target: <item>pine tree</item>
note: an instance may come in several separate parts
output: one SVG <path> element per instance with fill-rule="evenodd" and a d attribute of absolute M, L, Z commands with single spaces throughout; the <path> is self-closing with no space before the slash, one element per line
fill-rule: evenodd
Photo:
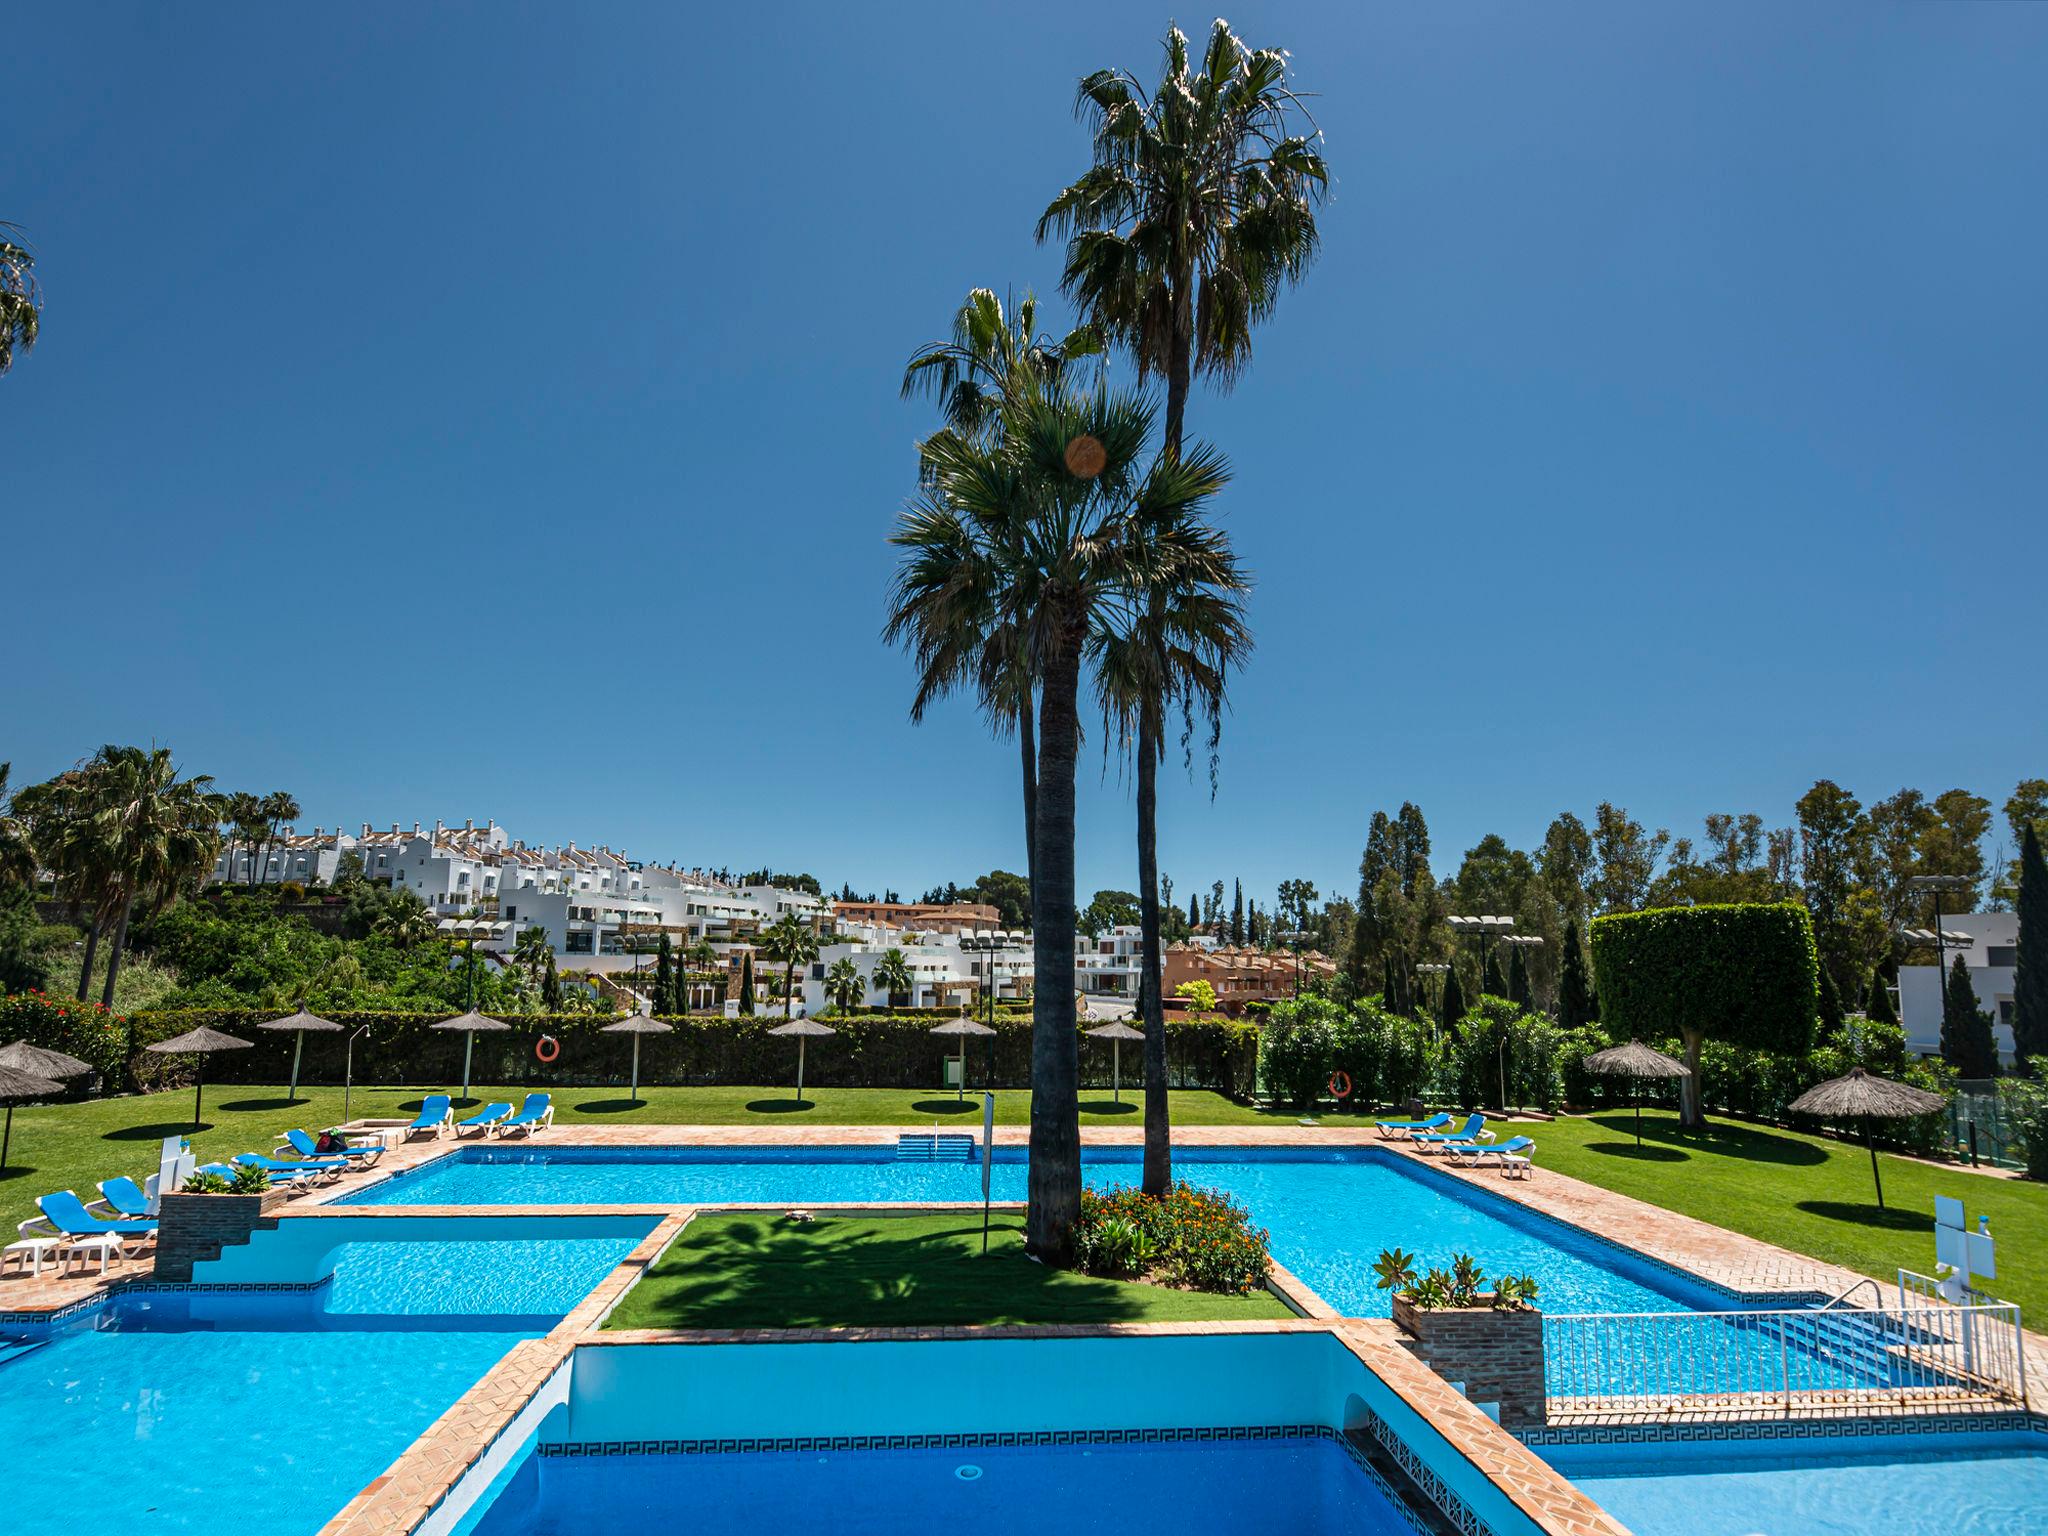
<path fill-rule="evenodd" d="M 1229 931 L 1230 941 L 1233 945 L 1243 946 L 1246 938 L 1245 911 L 1241 880 L 1236 880 L 1234 884 L 1234 897 Z"/>
<path fill-rule="evenodd" d="M 1820 969 L 1818 997 L 1819 1041 L 1829 1043 L 1840 1039 L 1844 1023 L 1844 1012 L 1840 995 L 1829 969 L 1824 965 Z"/>
<path fill-rule="evenodd" d="M 752 1017 L 755 1012 L 755 996 L 753 970 L 751 951 L 743 951 L 739 1004 L 739 1011 L 742 1016 Z"/>
<path fill-rule="evenodd" d="M 2016 1055 L 2022 1072 L 2048 1056 L 2048 870 L 2033 822 L 2027 824 L 2023 834 L 2016 905 L 2019 921 L 2014 989 L 2014 1036 Z"/>
<path fill-rule="evenodd" d="M 1889 988 L 1886 984 L 1883 976 L 1880 972 L 1873 975 L 1865 1008 L 1865 1015 L 1874 1022 L 1897 1025 L 1899 1021 Z"/>
<path fill-rule="evenodd" d="M 1533 996 L 1527 967 L 1522 948 L 1518 945 L 1512 953 L 1508 983 L 1508 995 L 1510 1000 L 1525 1013 L 1534 1012 Z"/>
<path fill-rule="evenodd" d="M 563 1005 L 562 989 L 553 955 L 551 951 L 547 957 L 541 987 L 541 996 L 544 1012 L 559 1013 Z"/>
<path fill-rule="evenodd" d="M 1453 1031 L 1457 1030 L 1466 1010 L 1462 991 L 1455 966 L 1445 973 L 1439 1017 L 1444 1027 Z"/>
<path fill-rule="evenodd" d="M 1946 992 L 1940 1043 L 1942 1054 L 1964 1080 L 1988 1080 L 1996 1075 L 1996 1051 L 1990 1014 L 1979 1007 L 1964 956 L 1958 954 L 1951 969 Z"/>
<path fill-rule="evenodd" d="M 1577 1028 L 1593 1022 L 1598 1016 L 1589 980 L 1577 920 L 1573 919 L 1567 922 L 1563 940 L 1558 999 L 1558 1021 L 1564 1028 Z"/>

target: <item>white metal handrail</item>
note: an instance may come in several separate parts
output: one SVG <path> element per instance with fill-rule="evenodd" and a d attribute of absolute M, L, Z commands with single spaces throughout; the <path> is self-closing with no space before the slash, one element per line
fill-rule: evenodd
<path fill-rule="evenodd" d="M 1547 1391 L 1553 1414 L 1595 1414 L 1771 1406 L 1795 1408 L 2025 1401 L 2020 1309 L 2006 1302 L 1965 1305 L 1930 1304 L 1830 1310 L 1816 1308 L 1695 1313 L 1561 1314 L 1544 1316 Z"/>

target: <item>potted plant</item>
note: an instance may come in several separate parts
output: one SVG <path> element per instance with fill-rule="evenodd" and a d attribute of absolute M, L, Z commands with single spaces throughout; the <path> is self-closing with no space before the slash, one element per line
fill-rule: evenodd
<path fill-rule="evenodd" d="M 1415 1341 L 1411 1348 L 1441 1376 L 1464 1384 L 1467 1395 L 1475 1402 L 1499 1404 L 1500 1422 L 1511 1427 L 1543 1422 L 1546 1404 L 1541 1313 L 1533 1306 L 1540 1287 L 1532 1275 L 1503 1275 L 1488 1288 L 1484 1271 L 1469 1254 L 1455 1254 L 1450 1267 L 1418 1271 L 1416 1257 L 1398 1248 L 1383 1251 L 1374 1266 L 1378 1287 L 1390 1292 L 1393 1321 Z"/>

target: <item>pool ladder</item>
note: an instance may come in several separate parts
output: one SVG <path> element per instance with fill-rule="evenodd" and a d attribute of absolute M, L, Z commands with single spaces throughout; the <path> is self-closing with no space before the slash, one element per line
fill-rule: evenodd
<path fill-rule="evenodd" d="M 899 1135 L 897 1146 L 897 1160 L 902 1161 L 940 1162 L 972 1160 L 977 1146 L 977 1138 L 969 1134 L 907 1133 Z"/>

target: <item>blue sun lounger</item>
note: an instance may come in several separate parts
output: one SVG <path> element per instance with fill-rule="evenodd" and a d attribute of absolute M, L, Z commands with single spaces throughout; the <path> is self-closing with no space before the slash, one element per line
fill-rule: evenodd
<path fill-rule="evenodd" d="M 47 1235 L 70 1239 L 112 1236 L 121 1240 L 120 1246 L 125 1250 L 131 1239 L 138 1242 L 155 1235 L 158 1224 L 154 1218 L 109 1220 L 92 1215 L 74 1191 L 65 1190 L 38 1197 L 36 1204 L 42 1216 L 19 1224 L 22 1236 L 33 1236 L 38 1227 Z"/>
<path fill-rule="evenodd" d="M 1377 1130 L 1387 1139 L 1397 1139 L 1437 1130 L 1452 1123 L 1452 1116 L 1445 1112 L 1438 1112 L 1423 1120 L 1382 1120 L 1375 1122 Z"/>
<path fill-rule="evenodd" d="M 337 1178 L 351 1166 L 346 1158 L 319 1159 L 307 1161 L 284 1161 L 255 1153 L 241 1153 L 229 1160 L 237 1168 L 258 1168 L 275 1178 L 318 1180 Z"/>
<path fill-rule="evenodd" d="M 88 1213 L 97 1213 L 103 1208 L 108 1219 L 152 1220 L 147 1194 L 129 1176 L 118 1176 L 99 1183 L 100 1199 L 86 1203 Z"/>
<path fill-rule="evenodd" d="M 1475 1112 L 1469 1116 L 1463 1127 L 1454 1132 L 1431 1132 L 1415 1134 L 1412 1139 L 1426 1147 L 1433 1146 L 1440 1149 L 1475 1143 L 1484 1138 L 1490 1138 L 1492 1133 L 1485 1130 L 1485 1114 Z"/>
<path fill-rule="evenodd" d="M 282 1143 L 303 1160 L 326 1160 L 336 1157 L 345 1157 L 354 1166 L 372 1166 L 385 1149 L 380 1142 L 364 1146 L 350 1146 L 337 1153 L 323 1154 L 318 1151 L 316 1138 L 302 1128 L 283 1133 Z"/>
<path fill-rule="evenodd" d="M 551 1127 L 553 1116 L 551 1094 L 544 1092 L 527 1094 L 518 1113 L 503 1121 L 496 1129 L 501 1136 L 517 1129 L 529 1136 L 543 1128 Z"/>
<path fill-rule="evenodd" d="M 458 1139 L 466 1129 L 475 1130 L 479 1135 L 487 1136 L 513 1115 L 512 1107 L 509 1102 L 500 1101 L 487 1104 L 475 1114 L 466 1119 L 456 1122 L 455 1129 Z"/>
<path fill-rule="evenodd" d="M 1447 1145 L 1447 1151 L 1455 1157 L 1470 1162 L 1477 1162 L 1524 1154 L 1535 1146 L 1534 1140 L 1526 1135 L 1518 1135 L 1499 1145 L 1483 1145 L 1475 1142 Z"/>
<path fill-rule="evenodd" d="M 416 1133 L 427 1133 L 437 1137 L 452 1120 L 452 1102 L 450 1096 L 444 1093 L 436 1093 L 425 1096 L 418 1116 L 414 1122 L 405 1128 L 404 1135 L 408 1140 Z"/>

